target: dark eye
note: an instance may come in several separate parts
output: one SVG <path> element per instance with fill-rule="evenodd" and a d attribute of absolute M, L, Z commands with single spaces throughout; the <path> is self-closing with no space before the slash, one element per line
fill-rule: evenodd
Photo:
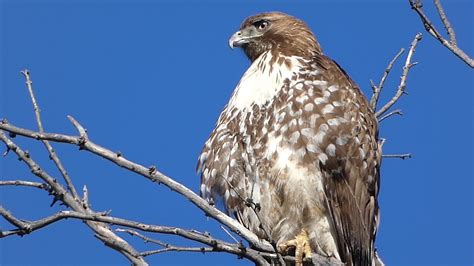
<path fill-rule="evenodd" d="M 268 27 L 269 23 L 268 21 L 264 20 L 260 20 L 253 23 L 253 24 L 257 29 L 262 30 Z"/>

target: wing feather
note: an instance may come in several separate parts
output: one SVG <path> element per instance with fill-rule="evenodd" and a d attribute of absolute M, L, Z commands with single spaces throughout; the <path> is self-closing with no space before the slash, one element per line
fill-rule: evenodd
<path fill-rule="evenodd" d="M 328 207 L 335 229 L 338 241 L 338 248 L 342 260 L 351 265 L 371 265 L 375 255 L 374 243 L 379 212 L 377 199 L 379 180 L 380 155 L 379 154 L 377 121 L 365 98 L 353 81 L 347 75 L 334 61 L 326 58 L 324 62 L 329 80 L 333 83 L 343 87 L 348 87 L 344 99 L 345 103 L 342 111 L 351 118 L 348 127 L 334 126 L 330 128 L 333 135 L 332 142 L 343 134 L 350 134 L 346 145 L 338 145 L 336 156 L 328 156 L 328 160 L 324 162 L 318 162 L 323 173 L 323 181 Z"/>

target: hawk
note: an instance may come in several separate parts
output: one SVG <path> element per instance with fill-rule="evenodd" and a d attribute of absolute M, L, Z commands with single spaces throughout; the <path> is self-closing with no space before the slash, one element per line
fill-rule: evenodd
<path fill-rule="evenodd" d="M 378 122 L 365 97 L 356 84 L 336 62 L 323 54 L 321 47 L 308 26 L 301 20 L 280 12 L 260 13 L 247 18 L 229 41 L 230 48 L 241 47 L 252 63 L 241 79 L 219 118 L 199 157 L 198 170 L 201 174 L 200 194 L 211 203 L 222 202 L 226 211 L 261 238 L 275 243 L 280 252 L 285 253 L 294 250 L 296 265 L 302 265 L 303 257 L 310 257 L 314 253 L 338 259 L 348 265 L 375 265 L 379 262 L 374 245 L 379 222 L 378 194 L 379 190 L 379 171 L 381 159 L 381 145 L 378 140 Z"/>

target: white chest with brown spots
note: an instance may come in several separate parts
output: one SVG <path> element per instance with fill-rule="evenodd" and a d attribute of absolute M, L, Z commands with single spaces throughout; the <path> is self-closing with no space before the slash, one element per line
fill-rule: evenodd
<path fill-rule="evenodd" d="M 228 105 L 229 109 L 235 108 L 245 112 L 245 109 L 248 109 L 254 105 L 261 106 L 266 104 L 277 95 L 282 86 L 285 79 L 289 79 L 298 72 L 301 66 L 300 62 L 301 58 L 293 57 L 283 57 L 279 61 L 282 63 L 271 64 L 275 59 L 271 52 L 265 52 L 258 59 L 254 61 L 245 73 L 236 87 Z"/>

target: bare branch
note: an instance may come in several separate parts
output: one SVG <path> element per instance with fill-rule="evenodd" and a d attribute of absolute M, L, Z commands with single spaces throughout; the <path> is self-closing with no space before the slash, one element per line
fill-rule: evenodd
<path fill-rule="evenodd" d="M 105 216 L 94 214 L 88 214 L 72 211 L 62 211 L 40 220 L 32 222 L 25 222 L 16 218 L 10 213 L 0 206 L 0 214 L 20 229 L 0 232 L 0 237 L 4 237 L 9 235 L 29 233 L 42 228 L 48 225 L 63 219 L 71 218 L 85 220 L 103 222 L 112 225 L 118 225 L 148 232 L 170 234 L 181 236 L 210 246 L 212 248 L 205 248 L 204 252 L 227 252 L 248 258 L 259 265 L 267 265 L 269 264 L 263 257 L 271 259 L 277 259 L 277 254 L 270 252 L 264 252 L 258 251 L 240 244 L 233 244 L 210 237 L 208 234 L 200 233 L 194 230 L 187 230 L 175 227 L 162 226 L 145 224 L 115 217 Z M 146 237 L 133 230 L 127 229 L 116 229 L 116 231 L 128 233 L 141 238 L 147 242 L 155 243 L 163 246 L 171 251 L 196 251 L 203 252 L 202 247 L 196 248 L 191 248 L 179 247 L 175 247 L 157 240 Z M 305 261 L 313 261 L 319 262 L 314 265 L 340 265 L 339 261 L 316 254 L 313 254 L 312 259 L 306 258 Z M 165 252 L 165 250 L 157 252 L 157 251 L 142 252 L 139 256 L 145 256 Z M 288 256 L 282 257 L 286 261 L 294 262 L 294 257 Z"/>
<path fill-rule="evenodd" d="M 202 233 L 199 233 L 193 230 L 186 230 L 179 228 L 145 224 L 137 222 L 119 218 L 79 212 L 73 211 L 62 211 L 40 220 L 31 222 L 19 220 L 1 206 L 0 207 L 0 213 L 5 219 L 18 228 L 19 229 L 8 231 L 2 231 L 0 237 L 4 237 L 15 234 L 22 235 L 35 231 L 60 220 L 68 218 L 73 218 L 87 221 L 104 222 L 104 223 L 123 226 L 145 231 L 157 233 L 172 234 L 182 236 L 186 238 L 200 242 L 213 247 L 213 251 L 224 251 L 248 258 L 255 262 L 259 262 L 263 265 L 267 264 L 258 251 L 238 245 L 218 240 Z M 107 245 L 116 245 L 116 242 L 111 242 Z M 125 231 L 129 233 L 129 231 L 121 229 L 117 229 L 117 231 Z M 106 238 L 100 235 L 96 235 L 101 239 Z M 148 241 L 151 242 L 157 243 L 157 241 Z"/>
<path fill-rule="evenodd" d="M 446 40 L 440 33 L 423 11 L 422 7 L 423 5 L 421 0 L 409 0 L 410 5 L 413 10 L 418 14 L 427 32 L 431 35 L 452 52 L 459 58 L 468 65 L 472 68 L 474 68 L 474 60 L 467 55 L 464 51 L 460 49 L 457 45 L 455 34 L 453 29 L 449 21 L 439 0 L 434 0 L 437 9 L 443 23 L 449 35 L 450 41 Z"/>
<path fill-rule="evenodd" d="M 157 171 L 150 171 L 145 167 L 127 160 L 122 156 L 116 156 L 114 152 L 95 144 L 91 140 L 85 141 L 85 137 L 77 137 L 58 134 L 40 133 L 18 128 L 10 125 L 4 120 L 0 124 L 1 129 L 6 131 L 10 130 L 23 133 L 21 135 L 36 139 L 45 139 L 51 141 L 55 141 L 69 143 L 81 146 L 85 149 L 101 156 L 114 162 L 120 166 L 133 171 L 148 178 L 154 182 L 159 182 L 167 185 L 172 189 L 185 196 L 211 216 L 214 217 L 223 224 L 227 225 L 235 232 L 240 235 L 249 237 L 251 244 L 258 249 L 265 248 L 272 252 L 272 246 L 267 242 L 259 240 L 257 236 L 241 225 L 235 220 L 213 207 L 208 205 L 206 201 L 184 186 L 165 176 Z M 26 163 L 32 170 L 34 174 L 39 176 L 49 184 L 51 183 L 59 187 L 58 189 L 65 199 L 69 196 L 68 205 L 73 200 L 59 184 L 53 181 L 54 179 L 45 172 L 40 169 L 38 165 L 17 146 L 0 131 L 0 139 Z M 109 246 L 116 249 L 121 252 L 129 258 L 142 259 L 141 255 L 135 251 L 133 253 L 129 252 L 124 252 L 125 248 L 125 241 L 121 239 L 122 246 L 118 247 L 116 245 L 117 240 L 104 242 Z M 97 219 L 98 215 L 91 218 L 90 214 L 79 212 L 74 216 L 83 220 L 102 221 L 102 219 Z M 259 254 L 251 254 L 247 251 L 249 257 L 255 262 L 261 265 L 266 265 L 267 263 Z M 223 251 L 236 254 L 237 249 L 226 246 L 218 246 Z M 98 230 L 101 232 L 95 236 L 104 241 L 108 240 L 104 236 L 102 230 Z M 82 205 L 78 206 L 76 201 L 72 208 L 83 209 Z M 173 227 L 167 233 L 178 234 Z M 95 223 L 89 222 L 88 224 L 95 231 L 94 227 Z M 116 220 L 114 220 L 109 223 L 120 225 Z M 110 230 L 104 227 L 103 230 Z M 164 231 L 159 233 L 166 233 L 165 229 Z M 109 234 L 105 235 L 110 238 Z"/>
<path fill-rule="evenodd" d="M 56 181 L 56 179 L 51 176 L 41 169 L 37 163 L 32 160 L 31 155 L 27 153 L 21 149 L 14 143 L 9 139 L 6 136 L 3 131 L 0 131 L 0 140 L 6 144 L 9 149 L 17 154 L 20 160 L 24 162 L 30 169 L 32 173 L 40 178 L 53 189 L 56 194 L 55 196 L 63 198 L 68 195 L 67 191 Z"/>
<path fill-rule="evenodd" d="M 51 194 L 53 194 L 56 200 L 62 201 L 65 205 L 78 212 L 82 212 L 84 214 L 92 213 L 92 211 L 84 208 L 81 203 L 76 200 L 68 191 L 51 176 L 43 170 L 40 167 L 31 157 L 31 156 L 24 151 L 7 137 L 6 136 L 3 131 L 0 131 L 0 140 L 6 144 L 9 149 L 16 153 L 21 160 L 29 167 L 33 174 L 40 178 L 51 187 Z M 128 258 L 133 263 L 136 265 L 148 265 L 136 250 L 124 240 L 118 236 L 106 226 L 100 223 L 90 221 L 86 223 L 106 245 L 113 248 Z M 0 124 L 6 121 L 4 120 Z"/>
<path fill-rule="evenodd" d="M 391 116 L 396 115 L 398 115 L 402 116 L 403 114 L 401 110 L 400 109 L 396 109 L 396 110 L 389 112 L 388 114 L 384 115 L 378 119 L 378 121 L 379 123 L 388 118 Z"/>
<path fill-rule="evenodd" d="M 219 252 L 213 248 L 207 247 L 182 247 L 176 246 L 154 239 L 148 237 L 141 234 L 134 230 L 128 229 L 122 229 L 118 228 L 120 229 L 116 229 L 116 231 L 125 232 L 130 234 L 131 235 L 136 236 L 144 240 L 145 243 L 154 243 L 159 245 L 163 247 L 162 249 L 153 250 L 144 252 L 141 252 L 141 255 L 145 257 L 146 256 L 172 251 L 181 252 L 198 252 L 202 253 L 211 252 Z"/>
<path fill-rule="evenodd" d="M 438 0 L 434 0 L 434 3 L 436 7 L 440 17 L 441 21 L 442 21 L 445 28 L 450 39 L 451 44 L 457 46 L 457 42 L 456 38 L 455 33 L 448 19 L 442 6 L 440 1 Z"/>
<path fill-rule="evenodd" d="M 198 252 L 202 253 L 211 252 L 218 252 L 212 248 L 206 247 L 180 247 L 169 245 L 169 247 L 167 248 L 160 249 L 143 252 L 139 253 L 144 257 L 156 254 L 173 251 L 178 252 Z"/>
<path fill-rule="evenodd" d="M 417 63 L 411 63 L 411 60 L 417 44 L 420 39 L 421 41 L 422 35 L 423 34 L 419 33 L 415 35 L 415 37 L 411 44 L 406 60 L 405 64 L 403 68 L 403 72 L 401 78 L 401 80 L 396 93 L 392 98 L 392 99 L 376 112 L 376 117 L 379 118 L 395 104 L 401 96 L 401 95 L 405 93 L 406 83 L 408 77 L 409 69 Z"/>
<path fill-rule="evenodd" d="M 239 243 L 239 241 L 227 230 L 224 226 L 220 226 L 223 231 L 231 238 L 237 243 Z"/>
<path fill-rule="evenodd" d="M 408 159 L 412 157 L 412 154 L 410 153 L 406 153 L 404 154 L 386 154 L 382 155 L 382 158 L 397 158 L 404 159 L 402 160 Z"/>
<path fill-rule="evenodd" d="M 0 205 L 0 215 L 4 217 L 8 222 L 17 227 L 18 228 L 13 230 L 7 231 L 0 231 L 0 238 L 12 235 L 24 235 L 40 229 L 63 219 L 67 218 L 71 215 L 69 211 L 62 211 L 42 219 L 35 221 L 31 221 L 21 220 L 12 215 L 10 212 Z"/>
<path fill-rule="evenodd" d="M 33 187 L 41 189 L 48 191 L 50 190 L 50 188 L 47 184 L 36 182 L 27 181 L 19 180 L 7 180 L 5 181 L 0 181 L 0 186 L 20 186 Z"/>
<path fill-rule="evenodd" d="M 128 229 L 118 228 L 114 230 L 118 232 L 124 232 L 129 234 L 133 236 L 136 236 L 144 240 L 145 243 L 154 243 L 164 247 L 168 247 L 169 245 L 169 244 L 162 242 L 158 240 L 147 237 L 141 234 L 134 230 Z"/>
<path fill-rule="evenodd" d="M 34 230 L 28 223 L 18 219 L 11 214 L 10 212 L 5 209 L 0 204 L 0 215 L 1 215 L 10 223 L 18 228 L 17 232 L 13 231 L 9 231 L 5 232 L 1 231 L 0 236 L 0 237 L 4 237 L 13 234 L 17 234 L 22 235 L 30 232 Z"/>
<path fill-rule="evenodd" d="M 153 182 L 161 183 L 190 200 L 196 206 L 201 209 L 209 216 L 215 219 L 221 223 L 227 226 L 234 232 L 248 241 L 251 245 L 259 250 L 273 252 L 273 246 L 265 240 L 261 240 L 254 234 L 235 220 L 209 204 L 205 200 L 183 185 L 175 181 L 169 177 L 156 170 L 152 171 L 148 168 L 139 164 L 126 159 L 123 155 L 118 157 L 115 152 L 96 144 L 90 140 L 80 136 L 72 136 L 54 133 L 42 133 L 16 127 L 3 120 L 0 124 L 0 129 L 16 134 L 35 139 L 40 139 L 77 145 L 92 153 L 100 156 L 122 167 L 145 177 Z M 75 119 L 76 127 L 83 128 Z"/>
<path fill-rule="evenodd" d="M 66 183 L 67 189 L 71 192 L 74 199 L 78 200 L 79 198 L 78 194 L 73 184 L 71 179 L 68 174 L 58 157 L 55 151 L 48 141 L 42 140 L 43 143 L 48 152 L 50 157 L 54 162 Z M 43 133 L 44 129 L 41 118 L 40 109 L 34 94 L 32 82 L 29 71 L 26 69 L 21 72 L 26 80 L 27 89 L 28 89 L 33 106 L 37 124 L 39 132 Z"/>
<path fill-rule="evenodd" d="M 401 48 L 400 50 L 390 62 L 385 70 L 383 75 L 378 86 L 375 85 L 371 79 L 370 83 L 371 81 L 371 86 L 373 90 L 373 94 L 371 99 L 370 101 L 370 105 L 373 111 L 376 111 L 376 107 L 379 99 L 380 94 L 384 86 L 386 80 L 394 64 L 404 51 L 404 48 Z"/>
<path fill-rule="evenodd" d="M 253 261 L 259 265 L 268 265 L 268 262 L 264 258 L 265 254 L 239 244 L 233 244 L 210 237 L 210 235 L 201 233 L 194 230 L 185 230 L 180 228 L 148 225 L 141 224 L 141 228 L 139 228 L 123 224 L 116 224 L 119 225 L 130 227 L 144 231 L 163 233 L 167 234 L 170 233 L 182 236 L 189 239 L 197 241 L 212 247 L 181 247 L 173 246 L 167 243 L 162 242 L 158 240 L 147 237 L 133 230 L 127 229 L 116 229 L 116 231 L 125 232 L 143 239 L 146 243 L 149 242 L 157 244 L 165 248 L 164 249 L 154 250 L 140 253 L 142 256 L 146 256 L 171 251 L 210 252 L 226 252 L 238 255 L 240 257 L 245 257 Z M 124 221 L 126 220 L 120 219 L 118 221 Z M 144 230 L 146 228 L 149 230 Z"/>
<path fill-rule="evenodd" d="M 38 127 L 39 131 L 42 132 L 44 131 L 42 124 L 40 113 L 40 110 L 33 92 L 32 81 L 31 82 L 29 71 L 26 69 L 22 71 L 20 71 L 23 76 L 24 76 L 26 81 L 25 82 L 31 98 Z"/>

